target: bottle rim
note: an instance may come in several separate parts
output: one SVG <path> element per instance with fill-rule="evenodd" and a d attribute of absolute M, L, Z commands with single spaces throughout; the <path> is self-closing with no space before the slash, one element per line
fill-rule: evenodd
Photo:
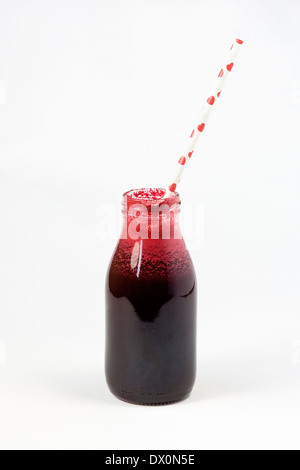
<path fill-rule="evenodd" d="M 127 191 L 123 194 L 123 204 L 125 203 L 128 207 L 134 204 L 141 204 L 147 207 L 160 206 L 164 204 L 169 206 L 170 208 L 174 206 L 181 206 L 180 196 L 178 192 L 175 192 L 173 196 L 169 197 L 164 197 L 165 188 L 138 188 Z"/>

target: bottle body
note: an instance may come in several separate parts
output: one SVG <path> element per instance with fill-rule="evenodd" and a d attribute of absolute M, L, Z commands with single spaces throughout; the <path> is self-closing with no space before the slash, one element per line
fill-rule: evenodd
<path fill-rule="evenodd" d="M 138 404 L 158 405 L 175 402 L 186 398 L 190 393 L 194 384 L 196 371 L 196 305 L 197 299 L 195 271 L 189 254 L 182 238 L 171 237 L 165 239 L 160 236 L 156 239 L 139 237 L 133 239 L 127 236 L 120 239 L 109 267 L 106 284 L 106 378 L 110 389 L 119 399 Z"/>

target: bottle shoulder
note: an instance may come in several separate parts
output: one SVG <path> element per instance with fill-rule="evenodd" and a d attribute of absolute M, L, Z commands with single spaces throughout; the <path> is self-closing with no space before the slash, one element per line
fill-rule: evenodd
<path fill-rule="evenodd" d="M 183 240 L 169 240 L 162 243 L 145 243 L 145 239 L 133 243 L 132 240 L 120 240 L 115 250 L 109 266 L 107 281 L 109 286 L 109 290 L 115 291 L 118 285 L 118 291 L 128 289 L 132 286 L 140 287 L 151 286 L 151 291 L 155 294 L 155 289 L 165 289 L 175 295 L 186 295 L 191 291 L 196 288 L 196 277 L 194 267 L 189 253 Z"/>

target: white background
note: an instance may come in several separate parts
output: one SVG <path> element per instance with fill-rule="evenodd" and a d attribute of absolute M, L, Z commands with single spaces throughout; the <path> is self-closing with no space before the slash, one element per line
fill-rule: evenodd
<path fill-rule="evenodd" d="M 300 256 L 299 177 L 300 61 L 299 28 L 300 6 L 298 0 L 205 1 L 193 0 L 0 0 L 0 241 L 0 448 L 12 449 L 299 449 L 300 381 L 300 320 L 299 277 Z M 133 187 L 166 185 L 183 148 L 233 38 L 240 36 L 246 43 L 179 189 L 184 207 L 197 203 L 203 208 L 204 243 L 194 244 L 192 252 L 199 282 L 199 368 L 196 386 L 190 400 L 169 407 L 137 407 L 117 401 L 107 390 L 103 373 L 104 331 L 104 284 L 106 269 L 119 231 L 113 223 L 112 236 L 102 236 L 103 203 L 119 218 L 121 193 Z"/>

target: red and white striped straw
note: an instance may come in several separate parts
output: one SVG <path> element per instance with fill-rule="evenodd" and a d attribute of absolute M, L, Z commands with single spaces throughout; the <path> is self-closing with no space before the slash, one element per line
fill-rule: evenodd
<path fill-rule="evenodd" d="M 192 131 L 186 151 L 180 158 L 177 165 L 177 170 L 166 190 L 165 197 L 173 197 L 186 166 L 192 155 L 199 139 L 204 130 L 216 101 L 220 96 L 225 82 L 233 68 L 236 59 L 243 41 L 239 39 L 236 39 L 230 48 L 230 52 L 224 67 L 222 67 L 210 95 L 207 100 L 203 108 L 199 121 L 199 123 Z"/>

